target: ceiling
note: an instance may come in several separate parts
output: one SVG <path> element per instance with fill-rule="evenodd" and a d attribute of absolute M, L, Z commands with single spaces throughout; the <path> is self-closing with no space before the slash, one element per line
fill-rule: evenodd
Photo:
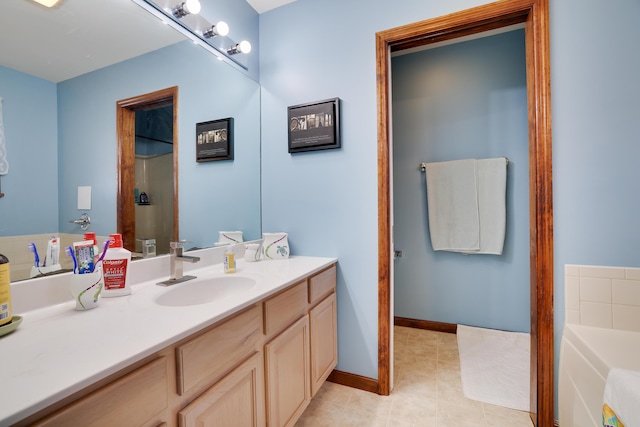
<path fill-rule="evenodd" d="M 58 7 L 48 8 L 41 6 L 30 0 L 0 0 L 0 65 L 42 78 L 57 83 L 115 63 L 120 62 L 183 40 L 183 36 L 176 31 L 167 31 L 167 27 L 130 0 L 64 0 Z M 246 0 L 259 14 L 296 0 Z"/>

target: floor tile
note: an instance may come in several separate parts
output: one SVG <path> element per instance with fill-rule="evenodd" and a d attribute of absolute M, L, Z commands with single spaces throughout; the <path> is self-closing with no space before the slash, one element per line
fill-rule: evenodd
<path fill-rule="evenodd" d="M 394 329 L 394 358 L 395 386 L 390 396 L 383 396 L 328 382 L 323 385 L 297 423 L 295 427 L 450 427 L 534 427 L 527 413 L 468 399 L 464 396 L 460 375 L 460 366 L 456 335 L 397 326 Z"/>

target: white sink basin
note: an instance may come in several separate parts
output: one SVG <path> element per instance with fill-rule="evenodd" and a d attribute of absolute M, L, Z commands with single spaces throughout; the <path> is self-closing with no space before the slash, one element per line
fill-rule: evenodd
<path fill-rule="evenodd" d="M 211 302 L 217 299 L 223 299 L 229 297 L 235 293 L 244 291 L 256 285 L 256 281 L 252 278 L 233 276 L 225 277 L 202 278 L 180 284 L 174 286 L 180 286 L 169 290 L 158 296 L 155 301 L 158 305 L 167 306 L 190 306 L 204 304 Z"/>

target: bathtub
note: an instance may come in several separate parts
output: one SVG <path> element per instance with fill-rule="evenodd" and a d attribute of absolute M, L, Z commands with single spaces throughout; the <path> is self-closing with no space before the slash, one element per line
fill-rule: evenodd
<path fill-rule="evenodd" d="M 607 375 L 612 367 L 640 371 L 640 332 L 632 332 L 613 329 L 607 329 L 574 324 L 566 324 L 561 342 L 559 374 L 559 421 L 561 427 L 581 427 L 602 426 L 602 414 L 603 396 Z"/>

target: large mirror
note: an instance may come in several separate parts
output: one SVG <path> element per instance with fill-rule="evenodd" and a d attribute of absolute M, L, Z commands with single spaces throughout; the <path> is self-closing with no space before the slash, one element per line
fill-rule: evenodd
<path fill-rule="evenodd" d="M 83 231 L 73 221 L 86 212 L 92 221 L 89 230 L 103 237 L 117 231 L 118 156 L 116 128 L 116 101 L 177 86 L 177 162 L 175 166 L 178 186 L 178 220 L 179 238 L 190 242 L 189 247 L 209 247 L 217 243 L 219 231 L 242 230 L 245 241 L 260 238 L 260 86 L 248 74 L 218 59 L 202 48 L 182 39 L 176 31 L 164 25 L 130 0 L 66 0 L 58 9 L 46 9 L 33 4 L 31 0 L 3 0 L 0 6 L 0 96 L 3 100 L 3 113 L 9 173 L 0 177 L 4 197 L 0 199 L 0 253 L 10 256 L 12 280 L 21 279 L 34 263 L 27 246 L 30 241 L 57 233 L 65 244 L 82 235 Z M 83 19 L 92 21 L 94 31 L 106 32 L 107 46 L 84 46 L 88 69 L 74 75 L 65 74 L 65 62 L 70 69 L 76 60 L 61 57 L 62 53 L 46 58 L 35 58 L 29 49 L 34 43 L 47 44 L 53 52 L 61 41 L 55 41 L 53 31 L 47 36 L 32 34 L 37 26 L 24 24 L 27 15 L 54 14 L 54 21 L 67 32 L 80 31 L 75 23 L 65 21 L 79 18 L 64 8 L 75 3 L 85 4 Z M 234 160 L 196 162 L 196 124 L 229 117 L 233 118 Z M 91 187 L 91 209 L 78 209 L 78 187 Z M 59 74 L 48 79 L 30 70 L 46 69 L 48 63 Z M 127 45 L 138 39 L 146 43 L 137 51 Z M 109 58 L 92 58 L 102 51 L 109 52 Z M 97 17 L 109 15 L 113 22 L 100 22 Z M 24 26 L 18 29 L 12 22 L 22 18 Z M 36 65 L 21 66 L 35 59 L 42 62 Z M 103 11 L 108 3 L 109 13 Z M 71 49 L 77 54 L 80 47 Z"/>

